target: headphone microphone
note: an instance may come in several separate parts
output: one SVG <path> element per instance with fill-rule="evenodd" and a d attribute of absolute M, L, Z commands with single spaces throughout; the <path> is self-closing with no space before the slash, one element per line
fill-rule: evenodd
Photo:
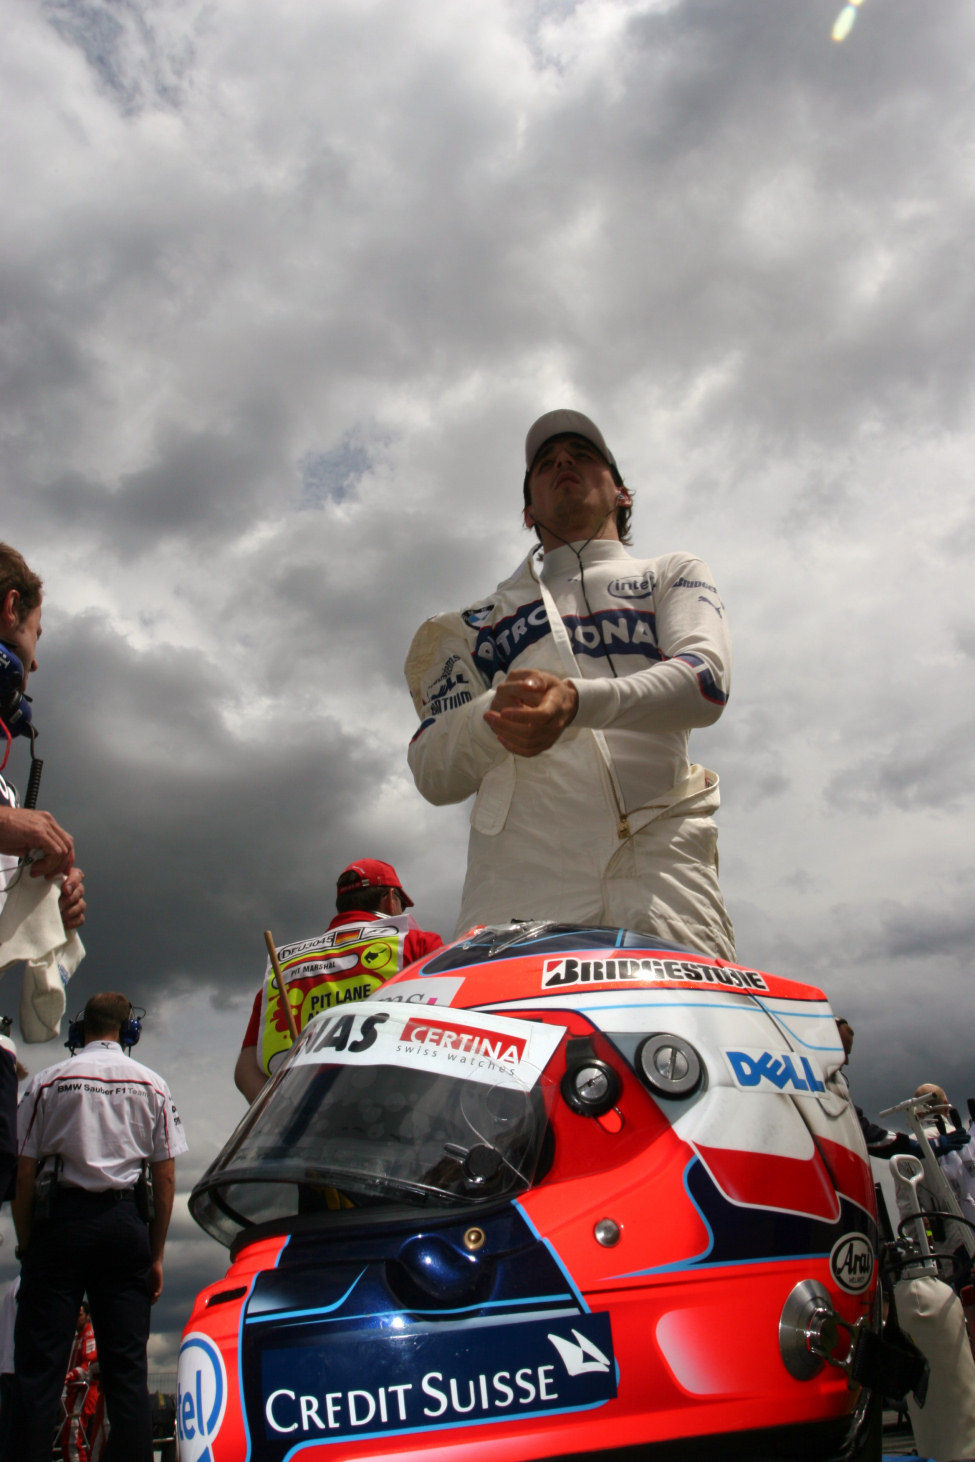
<path fill-rule="evenodd" d="M 129 1015 L 121 1024 L 119 1032 L 119 1043 L 126 1054 L 130 1054 L 132 1047 L 139 1042 L 142 1030 L 142 1021 L 146 1014 L 144 1009 L 131 1006 Z M 68 1035 L 64 1044 L 70 1051 L 71 1055 L 85 1043 L 84 1022 L 84 1010 L 82 1013 L 69 1022 Z"/>
<path fill-rule="evenodd" d="M 0 716 L 8 728 L 11 737 L 19 735 L 30 735 L 32 727 L 32 714 L 30 698 L 24 690 L 24 667 L 14 648 L 4 642 L 0 642 Z"/>

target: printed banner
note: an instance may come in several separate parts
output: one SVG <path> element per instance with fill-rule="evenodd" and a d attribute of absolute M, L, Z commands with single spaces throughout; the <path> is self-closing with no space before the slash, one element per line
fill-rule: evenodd
<path fill-rule="evenodd" d="M 366 1009 L 322 1017 L 295 1051 L 295 1064 L 356 1064 L 403 1066 L 495 1085 L 503 1083 L 528 1089 L 535 1085 L 563 1035 L 564 1028 L 534 1021 L 523 1021 L 477 1011 L 454 1010 L 439 1006 L 418 1009 L 409 1003 L 373 999 Z"/>

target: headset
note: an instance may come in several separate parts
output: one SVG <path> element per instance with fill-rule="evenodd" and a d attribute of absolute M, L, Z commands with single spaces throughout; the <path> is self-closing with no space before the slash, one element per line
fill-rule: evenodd
<path fill-rule="evenodd" d="M 131 1053 L 131 1048 L 138 1043 L 142 1030 L 142 1021 L 147 1013 L 144 1008 L 131 1006 L 129 1017 L 121 1024 L 119 1032 L 119 1042 L 127 1054 Z M 78 1047 L 84 1045 L 84 1011 L 79 1015 L 70 1021 L 65 1045 L 73 1055 Z"/>
<path fill-rule="evenodd" d="M 31 734 L 32 710 L 30 698 L 24 691 L 24 667 L 18 656 L 10 646 L 0 641 L 0 718 L 5 724 L 11 736 Z"/>
<path fill-rule="evenodd" d="M 0 732 L 7 743 L 0 761 L 0 771 L 6 764 L 13 737 L 23 735 L 30 737 L 31 764 L 27 791 L 22 805 L 28 809 L 36 807 L 43 761 L 34 755 L 34 743 L 37 732 L 33 719 L 31 699 L 24 689 L 24 666 L 11 646 L 0 640 Z"/>

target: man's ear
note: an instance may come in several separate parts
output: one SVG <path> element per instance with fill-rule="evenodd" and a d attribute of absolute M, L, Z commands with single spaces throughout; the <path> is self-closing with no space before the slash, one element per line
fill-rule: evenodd
<path fill-rule="evenodd" d="M 622 486 L 617 490 L 616 507 L 626 506 L 628 507 L 632 506 L 632 499 L 627 488 Z"/>
<path fill-rule="evenodd" d="M 531 505 L 525 505 L 523 512 L 523 518 L 524 526 L 528 529 L 535 527 L 535 521 Z"/>
<path fill-rule="evenodd" d="M 18 627 L 21 623 L 20 606 L 20 593 L 15 589 L 9 589 L 0 606 L 0 629 L 9 631 Z"/>

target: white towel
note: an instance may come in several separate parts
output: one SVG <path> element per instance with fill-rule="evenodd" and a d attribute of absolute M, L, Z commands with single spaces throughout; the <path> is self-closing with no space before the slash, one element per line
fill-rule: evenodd
<path fill-rule="evenodd" d="M 0 913 L 0 974 L 14 963 L 24 961 L 19 1020 L 24 1041 L 37 1043 L 56 1039 L 66 1006 L 65 986 L 85 954 L 84 947 L 76 931 L 65 932 L 58 905 L 61 891 L 59 881 L 31 877 L 27 868 L 10 890 Z"/>

